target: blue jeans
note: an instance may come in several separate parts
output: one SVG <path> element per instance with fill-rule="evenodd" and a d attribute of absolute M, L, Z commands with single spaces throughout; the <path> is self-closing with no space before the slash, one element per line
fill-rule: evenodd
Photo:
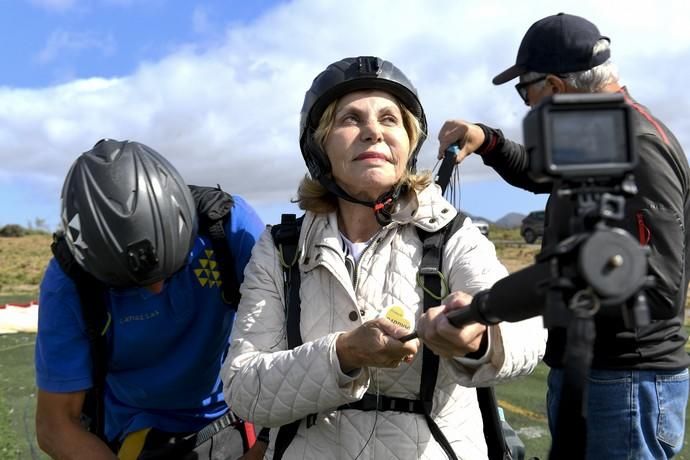
<path fill-rule="evenodd" d="M 598 370 L 592 368 L 589 379 L 589 393 L 587 419 L 587 460 L 631 460 L 646 459 L 653 460 L 668 459 L 679 453 L 682 448 L 685 428 L 685 412 L 688 399 L 689 383 L 688 369 L 676 371 Z M 550 430 L 553 436 L 563 382 L 563 370 L 551 368 L 548 378 L 547 405 Z"/>

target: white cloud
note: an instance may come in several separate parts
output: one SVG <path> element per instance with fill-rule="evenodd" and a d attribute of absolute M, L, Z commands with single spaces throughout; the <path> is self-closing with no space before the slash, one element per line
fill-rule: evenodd
<path fill-rule="evenodd" d="M 457 117 L 501 127 L 507 135 L 520 138 L 520 122 L 525 110 L 510 83 L 494 88 L 490 78 L 513 63 L 521 37 L 532 21 L 561 10 L 591 18 L 612 41 L 613 55 L 633 95 L 661 116 L 690 150 L 690 99 L 681 76 L 690 71 L 690 29 L 681 23 L 690 16 L 690 2 L 666 2 L 665 8 L 649 8 L 647 2 L 626 2 L 624 20 L 619 5 L 590 1 L 557 5 L 547 1 L 500 2 L 386 0 L 353 3 L 345 8 L 342 2 L 301 0 L 279 6 L 250 25 L 233 25 L 215 46 L 204 45 L 203 51 L 190 44 L 159 61 L 142 64 L 133 74 L 122 78 L 77 80 L 48 88 L 35 90 L 0 88 L 0 173 L 48 175 L 60 181 L 75 157 L 103 137 L 143 141 L 170 158 L 191 183 L 220 183 L 229 190 L 262 202 L 286 201 L 294 195 L 297 182 L 305 170 L 298 147 L 298 119 L 303 96 L 315 75 L 331 62 L 342 57 L 361 54 L 382 55 L 403 69 L 417 85 L 430 121 L 430 137 L 421 153 L 420 166 L 433 167 L 437 149 L 436 134 L 444 119 Z M 57 32 L 41 54 L 48 61 L 62 51 L 95 48 L 104 52 L 113 44 L 106 39 Z M 491 173 L 476 159 L 463 166 L 463 176 L 469 180 L 485 178 Z M 202 29 L 209 17 L 199 9 L 195 20 Z"/>
<path fill-rule="evenodd" d="M 115 40 L 111 34 L 107 34 L 103 36 L 97 36 L 91 33 L 81 32 L 73 32 L 59 29 L 52 32 L 43 48 L 36 56 L 38 61 L 45 64 L 55 60 L 63 53 L 78 52 L 93 49 L 99 50 L 105 56 L 110 56 L 115 52 L 116 48 Z"/>

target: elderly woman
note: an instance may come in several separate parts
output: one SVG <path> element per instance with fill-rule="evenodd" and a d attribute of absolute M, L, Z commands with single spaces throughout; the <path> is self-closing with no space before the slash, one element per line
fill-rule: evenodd
<path fill-rule="evenodd" d="M 544 333 L 539 321 L 495 326 L 469 325 L 462 329 L 462 355 L 439 358 L 432 406 L 419 404 L 423 359 L 420 341 L 398 341 L 423 313 L 424 289 L 416 282 L 423 251 L 418 229 L 435 233 L 453 220 L 457 212 L 441 195 L 430 174 L 415 174 L 416 157 L 426 134 L 426 119 L 415 89 L 405 75 L 391 63 L 374 57 L 359 57 L 339 60 L 317 76 L 306 95 L 301 115 L 301 149 L 310 174 L 300 185 L 297 199 L 305 214 L 298 241 L 301 311 L 299 330 L 304 344 L 289 350 L 286 335 L 286 303 L 282 259 L 268 229 L 259 240 L 247 267 L 231 348 L 223 369 L 225 399 L 239 416 L 264 427 L 280 427 L 296 421 L 293 433 L 285 438 L 285 430 L 271 429 L 267 458 L 314 459 L 339 458 L 361 459 L 408 458 L 487 458 L 487 449 L 474 387 L 531 372 L 544 352 Z M 442 248 L 442 272 L 455 303 L 491 285 L 506 274 L 490 242 L 467 219 Z M 391 305 L 398 305 L 396 314 L 384 314 Z"/>

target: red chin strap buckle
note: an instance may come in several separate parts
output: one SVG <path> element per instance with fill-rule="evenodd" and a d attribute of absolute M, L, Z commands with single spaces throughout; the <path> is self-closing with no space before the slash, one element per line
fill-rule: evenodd
<path fill-rule="evenodd" d="M 379 212 L 382 210 L 389 204 L 393 201 L 391 197 L 389 197 L 383 202 L 379 203 L 375 203 L 374 207 L 373 208 L 375 212 Z"/>

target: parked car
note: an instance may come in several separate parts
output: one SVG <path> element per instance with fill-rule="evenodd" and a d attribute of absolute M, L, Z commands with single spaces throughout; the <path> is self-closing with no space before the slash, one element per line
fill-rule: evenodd
<path fill-rule="evenodd" d="M 538 238 L 543 237 L 544 231 L 545 211 L 532 211 L 522 221 L 520 232 L 521 236 L 524 238 L 525 242 L 531 244 L 535 242 Z"/>
<path fill-rule="evenodd" d="M 488 238 L 489 234 L 489 226 L 488 222 L 481 220 L 473 220 L 472 222 L 474 226 L 478 228 L 481 233 Z"/>

